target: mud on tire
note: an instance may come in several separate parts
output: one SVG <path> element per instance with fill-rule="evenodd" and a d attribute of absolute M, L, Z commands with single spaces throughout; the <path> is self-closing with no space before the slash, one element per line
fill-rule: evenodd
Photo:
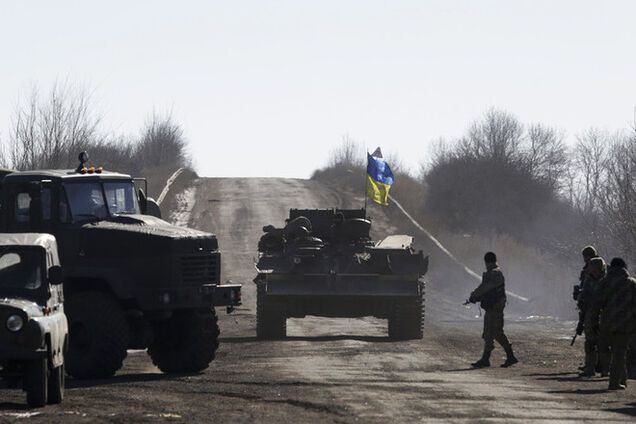
<path fill-rule="evenodd" d="M 425 311 L 425 283 L 423 280 L 419 282 L 419 297 L 400 300 L 395 302 L 388 318 L 388 331 L 390 339 L 399 340 L 419 339 L 423 338 Z"/>
<path fill-rule="evenodd" d="M 256 335 L 260 339 L 281 339 L 286 337 L 286 312 L 284 303 L 275 301 L 267 296 L 265 283 L 258 283 L 257 288 Z"/>
<path fill-rule="evenodd" d="M 129 338 L 129 329 L 123 310 L 113 297 L 107 293 L 99 292 L 80 292 L 70 296 L 65 306 L 65 311 L 69 321 L 69 348 L 67 356 L 66 367 L 68 374 L 78 379 L 111 377 L 121 367 L 126 356 Z"/>
<path fill-rule="evenodd" d="M 215 357 L 215 353 L 219 345 L 218 337 L 220 333 L 215 309 L 200 309 L 198 310 L 181 310 L 175 311 L 173 317 L 168 320 L 155 325 L 155 335 L 153 341 L 148 349 L 148 353 L 156 366 L 165 373 L 190 373 L 199 372 L 207 368 Z"/>

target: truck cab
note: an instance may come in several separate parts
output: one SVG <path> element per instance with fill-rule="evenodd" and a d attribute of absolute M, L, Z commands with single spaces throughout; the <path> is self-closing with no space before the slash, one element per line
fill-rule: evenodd
<path fill-rule="evenodd" d="M 64 387 L 64 359 L 68 344 L 68 323 L 64 312 L 62 283 L 63 279 L 55 238 L 50 234 L 0 234 L 0 324 L 0 376 L 8 387 L 15 388 L 22 387 L 26 392 L 28 405 L 35 407 L 42 407 L 47 403 L 54 404 L 62 402 Z"/>

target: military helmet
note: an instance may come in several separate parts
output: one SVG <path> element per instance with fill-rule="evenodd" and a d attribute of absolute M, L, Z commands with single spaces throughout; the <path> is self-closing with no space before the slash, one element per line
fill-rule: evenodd
<path fill-rule="evenodd" d="M 487 252 L 484 256 L 484 261 L 487 263 L 495 263 L 497 262 L 497 258 L 494 252 Z"/>
<path fill-rule="evenodd" d="M 614 268 L 623 268 L 627 269 L 627 265 L 625 261 L 621 258 L 620 257 L 616 257 L 611 260 L 610 266 Z"/>
<path fill-rule="evenodd" d="M 597 252 L 595 248 L 593 246 L 589 245 L 588 245 L 581 252 L 584 257 L 588 258 L 592 258 L 597 256 Z"/>
<path fill-rule="evenodd" d="M 604 260 L 600 257 L 593 257 L 590 261 L 590 266 L 594 267 L 600 270 L 604 269 L 606 264 L 605 264 Z"/>

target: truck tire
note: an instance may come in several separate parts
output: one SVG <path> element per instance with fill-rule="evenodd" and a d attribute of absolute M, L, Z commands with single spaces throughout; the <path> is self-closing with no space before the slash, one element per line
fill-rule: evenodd
<path fill-rule="evenodd" d="M 67 373 L 77 379 L 98 378 L 105 378 L 113 376 L 122 366 L 123 361 L 126 357 L 129 338 L 129 329 L 123 310 L 111 295 L 101 292 L 80 292 L 70 296 L 65 306 L 65 310 L 69 323 L 69 348 L 67 356 Z"/>
<path fill-rule="evenodd" d="M 32 407 L 42 407 L 46 405 L 48 388 L 48 360 L 45 358 L 33 360 L 29 363 L 26 370 L 26 382 L 27 404 Z"/>
<path fill-rule="evenodd" d="M 65 375 L 64 366 L 63 364 L 59 366 L 52 369 L 49 377 L 48 384 L 48 397 L 47 404 L 60 404 L 63 400 L 64 395 L 65 379 Z"/>
<path fill-rule="evenodd" d="M 148 353 L 156 366 L 165 373 L 195 373 L 206 369 L 215 357 L 215 353 L 219 345 L 218 337 L 220 333 L 215 310 L 211 309 L 191 310 L 180 310 L 175 312 L 172 318 L 156 325 L 154 339 L 148 349 Z"/>
<path fill-rule="evenodd" d="M 418 297 L 395 301 L 391 312 L 388 319 L 388 328 L 389 338 L 396 340 L 423 339 L 425 311 L 425 281 L 419 282 L 420 288 Z"/>
<path fill-rule="evenodd" d="M 284 303 L 270 300 L 266 292 L 266 287 L 264 283 L 258 283 L 257 288 L 256 335 L 260 339 L 281 339 L 286 337 L 286 312 Z"/>

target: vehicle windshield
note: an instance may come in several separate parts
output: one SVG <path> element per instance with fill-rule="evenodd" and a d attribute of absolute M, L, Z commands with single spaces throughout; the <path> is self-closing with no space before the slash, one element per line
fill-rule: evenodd
<path fill-rule="evenodd" d="M 131 181 L 96 181 L 94 182 L 69 182 L 64 184 L 69 207 L 73 222 L 78 222 L 95 219 L 102 219 L 121 214 L 136 214 L 140 213 L 134 185 Z M 60 215 L 64 216 L 64 211 L 61 211 Z"/>
<path fill-rule="evenodd" d="M 43 254 L 36 248 L 5 247 L 0 249 L 0 292 L 7 291 L 34 291 L 38 289 L 42 286 L 43 274 Z"/>

